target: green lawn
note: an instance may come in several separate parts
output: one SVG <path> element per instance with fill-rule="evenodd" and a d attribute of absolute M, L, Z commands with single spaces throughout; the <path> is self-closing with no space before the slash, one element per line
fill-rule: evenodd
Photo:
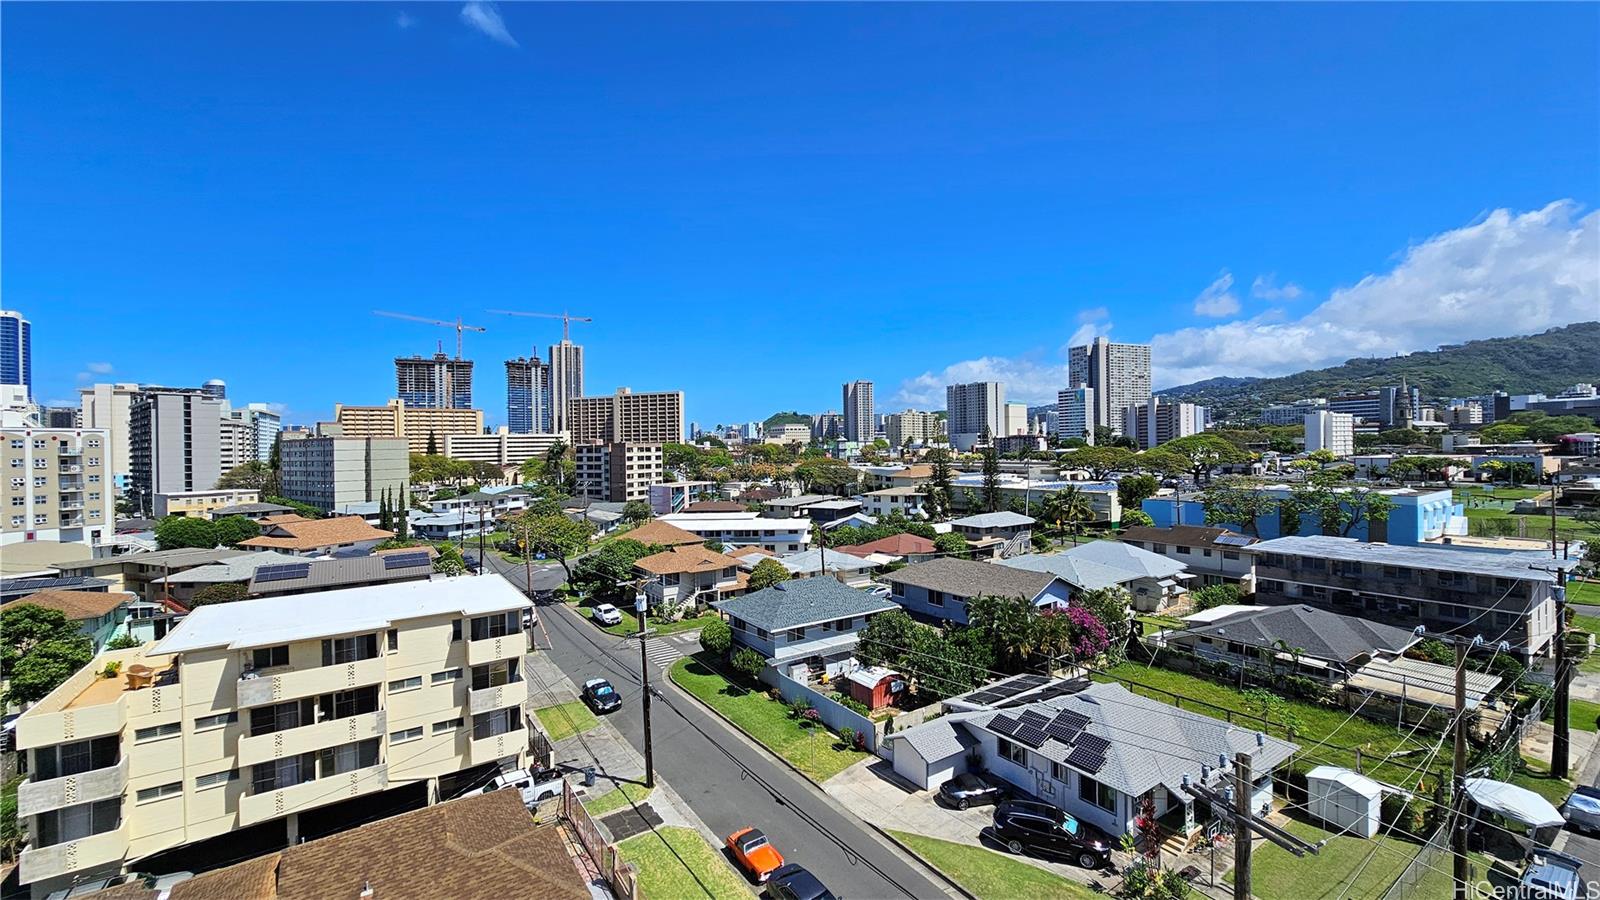
<path fill-rule="evenodd" d="M 598 625 L 599 628 L 609 634 L 620 636 L 627 636 L 637 634 L 639 627 L 637 618 L 631 610 L 618 606 L 621 617 L 621 623 L 610 626 Z M 587 619 L 593 621 L 594 607 L 589 605 L 580 606 L 580 612 Z"/>
<path fill-rule="evenodd" d="M 621 842 L 618 846 L 623 858 L 638 867 L 641 895 L 651 898 L 734 898 L 749 900 L 751 892 L 743 879 L 731 869 L 719 851 L 711 847 L 696 831 L 682 827 L 664 826 Z"/>
<path fill-rule="evenodd" d="M 599 722 L 585 704 L 580 701 L 570 701 L 562 704 L 537 709 L 536 714 L 553 742 L 558 741 L 570 736 L 588 731 L 598 726 Z"/>
<path fill-rule="evenodd" d="M 1469 523 L 1469 533 L 1476 535 L 1483 533 L 1480 529 L 1488 526 L 1473 524 L 1505 521 L 1510 523 L 1504 533 L 1509 536 L 1518 536 L 1548 541 L 1550 532 L 1550 518 L 1547 513 L 1543 515 L 1518 515 L 1511 512 L 1511 503 L 1496 507 L 1485 507 L 1469 508 L 1465 510 Z M 1570 516 L 1556 516 L 1555 525 L 1558 538 L 1590 540 L 1600 535 L 1600 531 Z M 1515 526 L 1517 519 L 1525 520 L 1519 532 Z"/>
<path fill-rule="evenodd" d="M 647 626 L 656 634 L 669 634 L 701 628 L 708 622 L 719 617 L 714 613 L 708 613 L 702 616 L 686 618 L 677 622 L 665 623 L 651 619 L 647 619 Z M 639 626 L 637 617 L 631 610 L 618 605 L 618 609 L 622 616 L 621 624 L 611 626 L 600 626 L 603 631 L 616 636 L 628 636 L 637 634 Z M 579 609 L 585 617 L 593 620 L 593 606 L 585 605 Z"/>
<path fill-rule="evenodd" d="M 1300 729 L 1295 738 L 1305 758 L 1355 769 L 1356 755 L 1353 748 L 1361 748 L 1362 772 L 1393 784 L 1411 784 L 1417 780 L 1417 768 L 1437 741 L 1439 736 L 1420 729 L 1411 737 L 1389 725 L 1358 716 L 1353 717 L 1346 711 L 1293 700 L 1284 701 L 1299 717 Z M 1108 672 L 1209 704 L 1180 702 L 1178 706 L 1218 718 L 1227 718 L 1223 712 L 1213 707 L 1249 714 L 1249 709 L 1240 691 L 1207 679 L 1127 661 Z M 1424 751 L 1397 758 L 1381 765 L 1374 765 L 1396 749 Z M 1130 690 L 1169 703 L 1173 702 L 1169 695 L 1132 686 Z M 1436 773 L 1449 770 L 1448 754 L 1436 755 L 1432 767 Z M 1235 721 L 1244 728 L 1257 727 L 1254 719 L 1236 717 Z M 1277 737 L 1287 736 L 1281 726 L 1267 729 Z M 1109 681 L 1114 679 L 1096 675 L 1095 680 Z"/>
<path fill-rule="evenodd" d="M 1559 806 L 1572 791 L 1572 783 L 1566 780 L 1552 777 L 1548 772 L 1548 767 L 1540 762 L 1523 758 L 1523 768 L 1512 775 L 1510 782 L 1538 793 L 1553 805 Z"/>
<path fill-rule="evenodd" d="M 1594 732 L 1600 729 L 1600 704 L 1580 699 L 1572 698 L 1569 702 L 1569 721 L 1571 729 L 1589 732 Z"/>
<path fill-rule="evenodd" d="M 648 622 L 648 627 L 658 634 L 670 634 L 697 629 L 714 620 L 721 617 L 714 612 L 709 612 L 699 616 L 685 618 L 676 622 L 665 623 L 657 621 Z"/>
<path fill-rule="evenodd" d="M 681 658 L 670 670 L 672 681 L 721 713 L 747 734 L 818 782 L 824 781 L 868 755 L 864 752 L 843 748 L 834 734 L 819 725 L 808 729 L 789 717 L 787 705 L 731 682 L 699 657 Z"/>
<path fill-rule="evenodd" d="M 1492 499 L 1516 501 L 1531 498 L 1548 492 L 1549 488 L 1545 487 L 1517 487 L 1497 486 L 1491 491 L 1487 490 L 1483 487 L 1457 488 L 1453 491 L 1455 502 L 1465 502 L 1469 496 L 1478 499 Z"/>
<path fill-rule="evenodd" d="M 1579 581 L 1575 580 L 1568 583 L 1567 588 L 1567 598 L 1570 603 L 1600 606 L 1600 582 L 1592 581 Z M 1593 624 L 1584 630 L 1590 630 L 1594 626 L 1600 626 L 1600 618 L 1579 616 L 1578 619 L 1587 619 Z"/>
<path fill-rule="evenodd" d="M 1027 863 L 987 849 L 899 831 L 890 831 L 894 837 L 916 852 L 929 865 L 943 872 L 980 900 L 1010 900 L 1014 898 L 1084 900 L 1101 896 L 1086 885 L 1071 881 Z"/>
<path fill-rule="evenodd" d="M 617 788 L 584 803 L 585 809 L 594 817 L 598 818 L 607 814 L 640 802 L 649 796 L 651 789 L 639 784 L 623 781 Z"/>
<path fill-rule="evenodd" d="M 1301 858 L 1269 842 L 1259 846 L 1252 855 L 1252 891 L 1262 900 L 1334 900 L 1338 898 L 1380 898 L 1420 849 L 1420 845 L 1382 833 L 1370 840 L 1348 835 L 1334 836 L 1319 853 Z M 1438 864 L 1443 871 L 1429 871 L 1411 897 L 1445 900 L 1451 896 L 1448 856 Z M 1319 841 L 1331 833 L 1306 822 L 1291 820 L 1286 830 L 1307 841 Z M 1480 876 L 1488 870 L 1488 858 L 1472 853 L 1472 863 Z M 1233 873 L 1229 872 L 1225 880 L 1232 885 Z M 1347 883 L 1356 876 L 1354 886 Z"/>

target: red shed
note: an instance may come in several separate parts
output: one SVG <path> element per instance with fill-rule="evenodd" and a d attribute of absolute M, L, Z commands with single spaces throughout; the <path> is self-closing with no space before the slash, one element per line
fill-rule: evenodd
<path fill-rule="evenodd" d="M 905 689 L 905 683 L 903 675 L 881 666 L 859 668 L 847 676 L 850 696 L 858 702 L 862 703 L 872 710 L 877 710 L 890 704 L 897 693 Z"/>

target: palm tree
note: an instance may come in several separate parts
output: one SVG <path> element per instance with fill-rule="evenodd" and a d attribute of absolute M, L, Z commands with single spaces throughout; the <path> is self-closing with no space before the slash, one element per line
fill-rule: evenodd
<path fill-rule="evenodd" d="M 1054 522 L 1058 532 L 1066 531 L 1070 527 L 1075 547 L 1081 524 L 1093 520 L 1094 512 L 1091 497 L 1075 485 L 1069 485 L 1061 490 L 1047 495 L 1042 504 L 1044 519 Z"/>

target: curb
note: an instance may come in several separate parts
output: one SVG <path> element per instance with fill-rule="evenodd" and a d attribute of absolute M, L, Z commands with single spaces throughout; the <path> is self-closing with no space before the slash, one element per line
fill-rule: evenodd
<path fill-rule="evenodd" d="M 829 802 L 838 805 L 832 796 L 828 795 L 824 786 L 767 745 L 746 732 L 719 710 L 678 684 L 671 674 L 675 664 L 667 668 L 666 679 L 676 692 L 687 697 L 725 723 L 736 733 L 749 742 L 760 748 L 766 755 L 782 764 L 820 791 Z M 913 860 L 925 870 L 969 900 L 980 900 L 977 897 L 941 870 L 927 862 L 923 857 L 894 837 L 881 827 L 840 806 L 853 819 L 865 825 Z M 689 655 L 682 659 L 693 659 Z"/>

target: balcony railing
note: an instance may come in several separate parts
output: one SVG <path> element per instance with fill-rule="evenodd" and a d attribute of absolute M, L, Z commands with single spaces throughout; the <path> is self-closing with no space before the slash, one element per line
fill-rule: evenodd
<path fill-rule="evenodd" d="M 504 636 L 468 641 L 468 664 L 474 666 L 482 665 L 501 660 L 519 658 L 527 653 L 527 639 L 526 632 L 520 630 Z"/>
<path fill-rule="evenodd" d="M 61 510 L 75 511 L 84 509 L 84 501 L 80 498 L 76 498 L 70 499 L 65 496 L 62 496 L 57 507 Z"/>
<path fill-rule="evenodd" d="M 58 490 L 62 492 L 81 492 L 84 488 L 84 483 L 82 479 L 76 478 L 68 478 L 64 477 L 59 479 Z"/>
<path fill-rule="evenodd" d="M 470 749 L 470 762 L 475 765 L 490 763 L 504 758 L 518 755 L 526 751 L 529 743 L 528 733 L 525 727 L 497 735 L 472 741 Z"/>
<path fill-rule="evenodd" d="M 475 715 L 510 706 L 520 706 L 528 697 L 526 681 L 519 681 L 503 685 L 476 690 L 468 690 L 468 705 L 470 714 Z"/>
<path fill-rule="evenodd" d="M 385 662 L 380 656 L 370 659 L 305 669 L 269 670 L 258 672 L 254 678 L 241 678 L 237 683 L 237 706 L 242 709 L 381 683 L 385 676 Z"/>
<path fill-rule="evenodd" d="M 77 448 L 66 444 L 62 444 L 58 446 L 58 454 L 61 456 L 81 456 L 83 452 L 81 448 Z"/>
<path fill-rule="evenodd" d="M 126 787 L 129 767 L 129 757 L 123 756 L 119 762 L 112 766 L 39 781 L 32 778 L 18 786 L 18 815 L 25 817 L 56 809 L 120 796 Z"/>
<path fill-rule="evenodd" d="M 239 803 L 239 826 L 246 826 L 348 799 L 385 790 L 388 786 L 387 765 L 381 764 L 376 766 L 328 776 L 293 786 L 240 797 Z"/>
<path fill-rule="evenodd" d="M 19 856 L 19 874 L 21 883 L 27 884 L 80 871 L 101 869 L 114 864 L 121 865 L 129 846 L 128 826 L 124 823 L 120 828 L 79 839 L 44 847 L 27 847 Z"/>
<path fill-rule="evenodd" d="M 60 465 L 57 470 L 59 474 L 78 474 L 82 472 L 82 465 L 71 464 L 73 465 Z"/>
<path fill-rule="evenodd" d="M 380 709 L 373 712 L 292 728 L 257 736 L 244 736 L 239 739 L 237 750 L 238 764 L 246 766 L 376 737 L 382 737 L 386 732 L 386 711 Z"/>

